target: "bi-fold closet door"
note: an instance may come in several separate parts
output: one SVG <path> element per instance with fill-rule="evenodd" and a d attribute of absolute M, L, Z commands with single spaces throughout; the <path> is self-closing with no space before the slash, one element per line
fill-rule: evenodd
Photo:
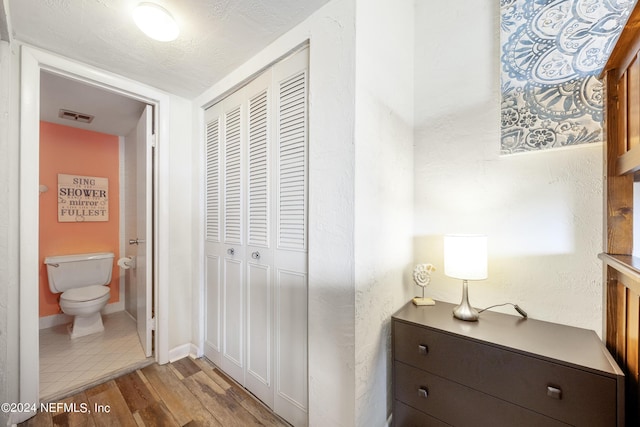
<path fill-rule="evenodd" d="M 307 256 L 308 146 L 307 125 L 308 47 L 280 62 L 234 93 L 206 110 L 206 216 L 205 255 L 206 311 L 205 355 L 280 415 L 295 426 L 307 424 Z"/>

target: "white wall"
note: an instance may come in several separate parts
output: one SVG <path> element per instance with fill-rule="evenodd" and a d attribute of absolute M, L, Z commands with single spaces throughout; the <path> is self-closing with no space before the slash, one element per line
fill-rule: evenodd
<path fill-rule="evenodd" d="M 10 59 L 9 46 L 7 42 L 0 41 L 0 196 L 3 200 L 7 200 L 4 196 L 8 194 L 9 185 L 9 169 L 10 165 L 8 123 L 10 79 Z M 6 202 L 0 205 L 0 282 L 9 284 L 9 232 L 10 228 L 9 219 L 9 206 Z M 0 293 L 0 340 L 0 366 L 6 366 L 8 351 L 7 331 L 8 311 L 8 292 L 9 286 L 0 286 Z M 7 369 L 1 369 L 0 374 L 0 400 L 7 402 Z M 6 424 L 7 415 L 3 413 L 0 417 L 0 423 Z"/>
<path fill-rule="evenodd" d="M 18 268 L 18 237 L 16 223 L 19 216 L 17 180 L 18 172 L 18 146 L 13 143 L 17 138 L 17 101 L 15 88 L 17 84 L 17 60 L 7 42 L 0 40 L 0 285 L 0 368 L 0 402 L 17 402 L 18 342 L 17 326 L 18 284 L 17 272 Z M 8 417 L 7 413 L 0 413 L 0 424 L 6 424 Z"/>
<path fill-rule="evenodd" d="M 355 417 L 355 356 L 354 349 L 355 331 L 354 306 L 355 298 L 354 275 L 354 188 L 355 184 L 354 109 L 355 73 L 354 0 L 333 0 L 199 97 L 193 105 L 197 109 L 226 93 L 260 70 L 306 41 L 310 39 L 309 146 L 309 339 L 309 423 L 313 426 L 353 426 Z M 202 185 L 197 181 L 197 185 L 202 195 Z M 199 139 L 201 154 L 203 137 Z"/>
<path fill-rule="evenodd" d="M 193 244 L 195 238 L 192 234 L 193 223 L 199 220 L 190 208 L 194 190 L 192 184 L 197 169 L 192 162 L 193 118 L 191 101 L 175 96 L 171 96 L 170 135 L 168 145 L 163 146 L 160 150 L 168 150 L 169 160 L 168 169 L 168 179 L 163 181 L 169 185 L 169 247 L 159 249 L 168 251 L 169 297 L 169 350 L 191 343 L 192 329 L 192 297 L 191 292 L 196 275 L 192 268 Z"/>
<path fill-rule="evenodd" d="M 356 0 L 356 118 L 355 132 L 355 275 L 356 297 L 355 305 L 356 411 L 355 426 L 382 426 L 391 411 L 391 367 L 390 316 L 413 296 L 414 289 L 408 274 L 412 271 L 413 197 L 414 33 L 413 21 L 414 0 Z"/>
<path fill-rule="evenodd" d="M 474 306 L 483 307 L 502 302 L 515 302 L 528 312 L 530 317 L 593 329 L 601 334 L 602 293 L 601 264 L 596 256 L 602 250 L 602 144 L 500 157 L 499 16 L 499 3 L 491 0 L 480 0 L 476 2 L 451 3 L 444 7 L 434 7 L 432 3 L 416 1 L 415 90 L 416 103 L 415 154 L 415 262 L 431 262 L 439 267 L 428 290 L 430 295 L 449 302 L 460 302 L 461 283 L 443 275 L 442 234 L 481 232 L 489 235 L 489 280 L 470 283 L 470 301 Z"/>

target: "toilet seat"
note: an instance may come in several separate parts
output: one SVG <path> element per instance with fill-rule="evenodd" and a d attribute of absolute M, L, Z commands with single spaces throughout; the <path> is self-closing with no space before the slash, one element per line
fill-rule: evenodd
<path fill-rule="evenodd" d="M 110 293 L 110 288 L 106 286 L 102 285 L 94 285 L 90 286 L 70 289 L 62 293 L 60 297 L 60 301 L 64 300 L 70 302 L 86 302 L 95 300 L 101 298 L 105 296 Z"/>

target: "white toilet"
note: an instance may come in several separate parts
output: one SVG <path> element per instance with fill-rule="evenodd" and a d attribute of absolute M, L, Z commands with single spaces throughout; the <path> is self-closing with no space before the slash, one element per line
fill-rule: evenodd
<path fill-rule="evenodd" d="M 44 262 L 47 266 L 48 278 L 50 290 L 54 293 L 61 293 L 59 303 L 63 312 L 74 317 L 73 324 L 70 329 L 70 335 L 72 339 L 103 331 L 104 328 L 100 311 L 105 307 L 110 297 L 110 289 L 107 285 L 111 282 L 114 253 L 105 253 L 107 252 L 45 257 Z"/>

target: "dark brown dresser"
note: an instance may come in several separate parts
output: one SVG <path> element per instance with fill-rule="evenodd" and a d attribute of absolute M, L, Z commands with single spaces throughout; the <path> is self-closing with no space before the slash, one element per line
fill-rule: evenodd
<path fill-rule="evenodd" d="M 594 331 L 488 311 L 482 312 L 478 322 L 466 322 L 453 318 L 452 313 L 454 305 L 437 301 L 435 306 L 416 306 L 409 302 L 392 317 L 393 377 L 393 426 L 535 426 L 624 426 L 624 375 Z"/>

